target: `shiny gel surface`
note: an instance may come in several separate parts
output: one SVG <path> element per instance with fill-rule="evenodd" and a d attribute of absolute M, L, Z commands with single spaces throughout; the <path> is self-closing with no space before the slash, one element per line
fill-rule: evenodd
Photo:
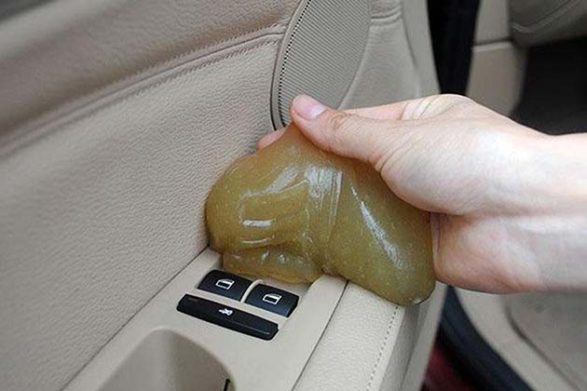
<path fill-rule="evenodd" d="M 234 162 L 213 187 L 206 203 L 206 217 L 212 247 L 223 255 L 223 264 L 226 271 L 258 277 L 270 277 L 293 283 L 314 281 L 323 273 L 341 276 L 395 303 L 403 305 L 418 303 L 429 296 L 434 286 L 432 259 L 431 231 L 428 214 L 409 205 L 398 198 L 390 191 L 377 172 L 365 164 L 321 151 L 303 137 L 297 128 L 290 126 L 280 139 L 262 150 Z"/>

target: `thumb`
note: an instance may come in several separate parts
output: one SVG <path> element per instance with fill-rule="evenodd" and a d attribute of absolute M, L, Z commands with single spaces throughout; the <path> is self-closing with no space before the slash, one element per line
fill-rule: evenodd
<path fill-rule="evenodd" d="M 375 165 L 380 161 L 381 156 L 385 151 L 385 147 L 393 133 L 389 122 L 365 117 L 329 108 L 308 96 L 300 95 L 293 100 L 290 110 L 292 119 L 305 136 L 320 148 L 344 157 L 353 158 Z"/>

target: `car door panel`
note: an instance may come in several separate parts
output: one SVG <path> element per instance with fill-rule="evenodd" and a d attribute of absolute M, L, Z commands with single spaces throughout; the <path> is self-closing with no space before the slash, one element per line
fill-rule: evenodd
<path fill-rule="evenodd" d="M 0 388 L 7 390 L 39 389 L 56 390 L 83 384 L 98 387 L 105 384 L 106 376 L 86 384 L 89 373 L 116 374 L 116 368 L 97 370 L 112 349 L 124 358 L 130 357 L 132 344 L 123 342 L 129 326 L 139 321 L 159 293 L 206 248 L 207 242 L 202 208 L 209 188 L 231 161 L 253 150 L 256 139 L 272 129 L 271 106 L 272 77 L 282 38 L 298 1 L 207 2 L 203 1 L 111 1 L 91 2 L 53 0 L 0 23 L 0 182 L 0 230 L 1 266 L 0 343 L 5 358 L 0 364 Z M 343 290 L 323 335 L 304 358 L 309 362 L 283 378 L 296 379 L 298 389 L 352 389 L 402 385 L 414 349 L 429 349 L 432 337 L 420 338 L 421 331 L 435 328 L 436 319 L 425 320 L 427 306 L 406 309 L 393 305 L 351 284 Z M 371 27 L 363 61 L 343 101 L 343 107 L 374 105 L 434 92 L 434 75 L 426 29 L 421 29 L 426 17 L 424 1 L 373 1 Z M 345 372 L 348 383 L 333 379 L 352 363 L 339 355 L 340 351 L 360 353 L 365 365 Z M 433 306 L 439 307 L 442 289 L 437 289 Z M 328 373 L 325 360 L 339 365 Z M 174 309 L 177 297 L 167 304 Z"/>
<path fill-rule="evenodd" d="M 202 206 L 213 182 L 231 161 L 250 151 L 255 142 L 271 125 L 266 109 L 270 80 L 265 76 L 271 73 L 277 46 L 277 39 L 269 37 L 234 47 L 216 55 L 216 61 L 188 63 L 127 92 L 115 99 L 55 129 L 42 130 L 44 136 L 5 155 L 0 170 L 4 190 L 0 202 L 2 229 L 0 236 L 3 271 L 0 278 L 7 300 L 2 303 L 2 347 L 10 358 L 3 376 L 17 375 L 13 389 L 57 389 L 63 386 L 141 307 L 207 245 Z M 226 107 L 238 114 L 239 124 L 226 120 Z M 233 71 L 237 65 L 246 67 L 235 77 Z"/>

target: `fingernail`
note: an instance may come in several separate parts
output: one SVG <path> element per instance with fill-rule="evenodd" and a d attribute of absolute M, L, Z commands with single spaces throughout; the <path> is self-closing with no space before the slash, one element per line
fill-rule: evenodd
<path fill-rule="evenodd" d="M 309 120 L 313 120 L 326 110 L 326 106 L 325 106 L 316 100 L 308 96 L 304 95 L 300 95 L 295 97 L 292 103 L 292 109 L 304 119 Z"/>

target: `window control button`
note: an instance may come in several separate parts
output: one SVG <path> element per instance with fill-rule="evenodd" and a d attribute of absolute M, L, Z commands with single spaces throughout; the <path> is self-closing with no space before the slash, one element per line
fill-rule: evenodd
<path fill-rule="evenodd" d="M 201 298 L 189 295 L 185 295 L 178 304 L 177 310 L 188 315 L 249 335 L 266 340 L 272 339 L 278 331 L 278 327 L 276 323 L 267 320 L 240 310 Z"/>
<path fill-rule="evenodd" d="M 289 292 L 277 288 L 262 284 L 255 286 L 244 301 L 249 304 L 286 317 L 290 315 L 296 307 L 298 302 L 298 296 Z"/>
<path fill-rule="evenodd" d="M 206 275 L 197 288 L 203 290 L 236 300 L 240 300 L 252 282 L 245 278 L 229 273 L 217 270 L 213 270 Z"/>

